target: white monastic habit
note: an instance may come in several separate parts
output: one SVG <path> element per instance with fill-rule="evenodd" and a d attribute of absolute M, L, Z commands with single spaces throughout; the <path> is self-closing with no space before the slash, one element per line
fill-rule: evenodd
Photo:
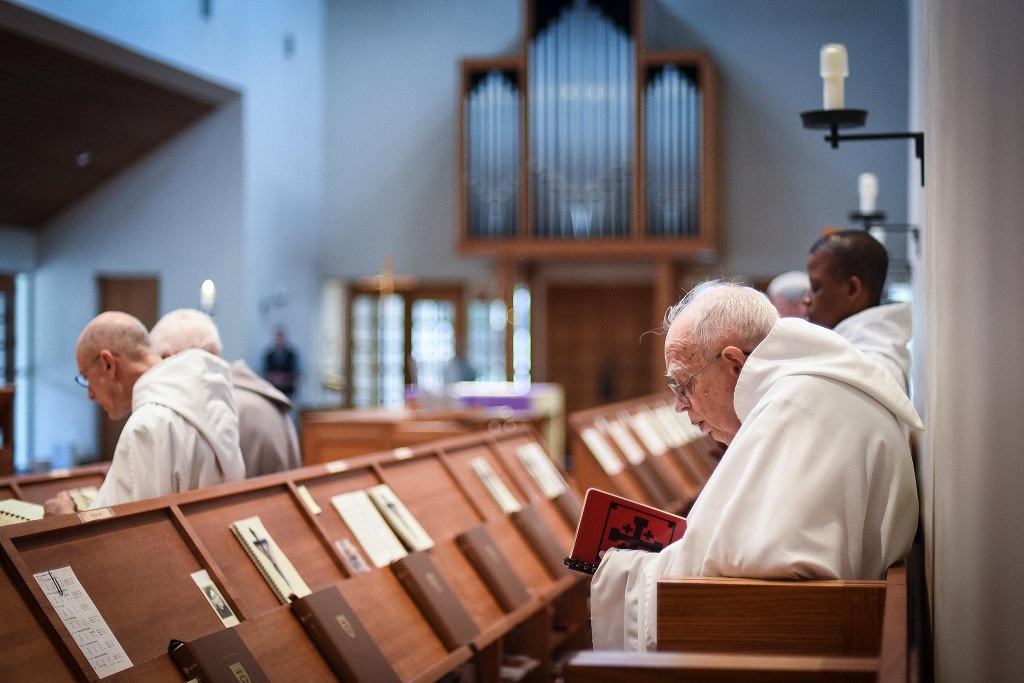
<path fill-rule="evenodd" d="M 238 420 L 234 405 L 230 366 L 221 359 L 202 350 L 192 349 L 174 355 L 156 364 L 139 377 L 133 388 L 132 411 L 119 438 L 108 473 L 91 507 L 97 508 L 245 479 L 245 468 L 239 446 Z"/>
<path fill-rule="evenodd" d="M 298 468 L 301 464 L 297 432 L 289 414 L 292 407 L 290 400 L 270 383 L 256 375 L 242 359 L 231 364 L 231 374 L 234 387 L 235 404 L 238 411 L 240 442 L 247 478 Z"/>
<path fill-rule="evenodd" d="M 849 341 L 853 346 L 881 364 L 891 373 L 907 394 L 908 380 L 911 359 L 907 344 L 911 339 L 912 321 L 911 306 L 907 303 L 895 303 L 872 307 L 846 318 L 833 328 L 835 332 Z"/>
<path fill-rule="evenodd" d="M 684 538 L 659 553 L 608 550 L 592 583 L 591 610 L 595 649 L 653 650 L 656 645 L 656 587 L 660 576 L 718 576 L 756 578 L 816 578 L 877 579 L 908 553 L 917 527 L 919 501 L 908 443 L 900 423 L 919 429 L 923 426 L 904 392 L 881 366 L 868 360 L 836 333 L 796 318 L 780 319 L 747 359 L 736 384 L 734 405 L 741 426 L 720 463 L 691 510 Z"/>

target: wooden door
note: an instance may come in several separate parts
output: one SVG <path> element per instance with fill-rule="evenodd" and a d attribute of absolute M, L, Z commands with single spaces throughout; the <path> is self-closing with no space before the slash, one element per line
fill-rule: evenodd
<path fill-rule="evenodd" d="M 662 337 L 657 334 L 643 334 L 653 329 L 653 288 L 649 285 L 554 285 L 548 286 L 546 312 L 547 340 L 547 381 L 559 383 L 565 388 L 566 413 L 639 396 L 650 393 L 653 371 L 654 345 L 662 345 Z"/>
<path fill-rule="evenodd" d="M 158 320 L 159 300 L 159 281 L 157 277 L 139 276 L 141 277 L 98 277 L 99 301 L 99 312 L 112 311 L 121 311 L 135 316 L 150 330 Z M 99 425 L 99 458 L 103 460 L 111 460 L 119 437 L 127 418 L 115 422 L 109 419 L 100 407 L 96 407 L 100 414 Z"/>

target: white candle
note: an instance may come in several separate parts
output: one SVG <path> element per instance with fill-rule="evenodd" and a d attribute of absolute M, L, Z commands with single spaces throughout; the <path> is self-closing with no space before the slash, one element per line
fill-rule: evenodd
<path fill-rule="evenodd" d="M 200 299 L 200 310 L 209 314 L 213 311 L 215 300 L 216 290 L 214 282 L 210 279 L 205 279 L 201 286 Z"/>
<path fill-rule="evenodd" d="M 864 215 L 875 213 L 877 209 L 878 184 L 877 177 L 872 173 L 861 173 L 858 179 L 859 205 L 859 212 Z"/>
<path fill-rule="evenodd" d="M 820 52 L 820 74 L 823 80 L 823 97 L 824 103 L 823 108 L 827 110 L 845 108 L 844 95 L 844 80 L 848 73 L 848 64 L 846 48 L 843 44 L 831 43 L 823 46 Z"/>
<path fill-rule="evenodd" d="M 879 226 L 874 226 L 868 229 L 868 233 L 884 247 L 886 243 L 886 233 L 885 229 Z"/>

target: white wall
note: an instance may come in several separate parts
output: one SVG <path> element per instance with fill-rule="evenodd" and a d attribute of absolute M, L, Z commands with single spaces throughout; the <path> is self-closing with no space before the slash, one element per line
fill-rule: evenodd
<path fill-rule="evenodd" d="M 40 264 L 34 273 L 35 387 L 35 457 L 46 459 L 69 446 L 90 453 L 96 432 L 96 409 L 71 379 L 77 372 L 74 350 L 78 334 L 99 309 L 96 275 L 156 275 L 160 281 L 160 311 L 198 304 L 200 282 L 209 276 L 218 284 L 218 309 L 216 318 L 224 337 L 226 358 L 241 354 L 245 335 L 244 292 L 243 221 L 241 107 L 237 101 L 217 111 L 49 224 L 40 241 Z"/>
<path fill-rule="evenodd" d="M 33 270 L 37 262 L 38 236 L 34 231 L 16 226 L 10 226 L 0 225 L 0 273 L 9 274 Z"/>
<path fill-rule="evenodd" d="M 841 42 L 848 48 L 850 74 L 845 84 L 847 106 L 869 110 L 867 127 L 856 132 L 906 131 L 907 103 L 908 20 L 906 3 L 887 0 L 818 0 L 664 0 L 645 3 L 647 48 L 654 50 L 693 49 L 708 51 L 718 68 L 723 88 L 721 102 L 723 249 L 722 271 L 727 275 L 770 276 L 791 269 L 804 269 L 808 249 L 824 226 L 859 227 L 849 222 L 847 213 L 857 209 L 857 175 L 868 170 L 877 174 L 880 186 L 879 205 L 892 222 L 904 222 L 906 214 L 907 142 L 846 142 L 834 150 L 823 141 L 823 132 L 802 129 L 798 113 L 823 106 L 818 51 L 825 42 Z"/>
<path fill-rule="evenodd" d="M 332 229 L 326 234 L 321 264 L 325 273 L 349 277 L 376 274 L 385 255 L 394 255 L 397 271 L 437 279 L 484 276 L 486 260 L 455 258 L 454 200 L 456 122 L 460 77 L 459 61 L 464 57 L 503 56 L 515 50 L 522 32 L 519 1 L 452 0 L 447 2 L 330 0 L 327 15 L 327 212 Z"/>
<path fill-rule="evenodd" d="M 228 357 L 244 357 L 257 368 L 274 325 L 284 324 L 309 367 L 315 367 L 314 351 L 318 261 L 323 233 L 324 149 L 323 138 L 324 0 L 217 0 L 210 18 L 202 18 L 199 3 L 176 0 L 21 0 L 21 4 L 243 93 L 241 102 L 203 122 L 79 206 L 47 227 L 41 242 L 36 292 L 39 389 L 36 403 L 38 456 L 52 443 L 78 439 L 93 443 L 92 409 L 64 378 L 74 361 L 69 352 L 80 329 L 96 310 L 93 275 L 157 271 L 161 276 L 161 310 L 196 304 L 201 278 L 213 277 L 218 287 L 217 316 Z M 165 172 L 162 182 L 179 190 L 174 196 L 153 187 L 154 197 L 138 193 L 135 183 Z M 283 291 L 288 305 L 261 310 L 260 303 Z M 288 56 L 283 48 L 286 35 L 291 37 L 295 50 Z M 195 144 L 189 152 L 178 146 Z"/>
<path fill-rule="evenodd" d="M 933 594 L 937 681 L 1018 681 L 1024 668 L 1024 596 L 1020 583 L 1024 575 L 1024 458 L 1020 452 L 1024 439 L 1024 355 L 1020 339 L 1024 328 L 1024 231 L 1020 230 L 1024 208 L 1024 134 L 1019 121 L 1024 106 L 1024 4 L 1016 0 L 930 0 L 923 5 L 923 35 L 925 126 L 928 160 L 926 198 L 926 271 L 928 295 L 926 453 L 934 462 L 934 517 L 929 539 L 934 553 Z"/>

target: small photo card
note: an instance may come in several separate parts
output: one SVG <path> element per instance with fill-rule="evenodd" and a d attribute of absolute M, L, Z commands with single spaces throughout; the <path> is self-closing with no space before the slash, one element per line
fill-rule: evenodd
<path fill-rule="evenodd" d="M 206 569 L 192 573 L 191 577 L 200 589 L 213 609 L 221 620 L 225 627 L 232 627 L 239 624 L 239 620 L 230 607 L 219 590 L 210 577 Z"/>

